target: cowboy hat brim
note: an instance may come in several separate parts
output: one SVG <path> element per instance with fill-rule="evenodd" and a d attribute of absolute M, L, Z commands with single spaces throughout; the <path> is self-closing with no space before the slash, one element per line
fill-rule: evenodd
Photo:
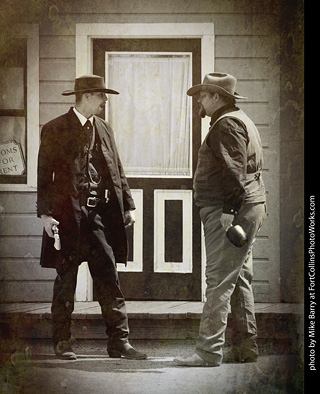
<path fill-rule="evenodd" d="M 72 90 L 67 90 L 63 92 L 62 91 L 62 95 L 66 96 L 78 93 L 82 93 L 97 92 L 102 92 L 112 94 L 118 94 L 120 93 L 116 91 L 111 89 L 97 88 L 88 88 L 90 89 Z"/>
<path fill-rule="evenodd" d="M 199 92 L 206 91 L 208 91 L 212 93 L 219 93 L 223 95 L 237 99 L 247 99 L 247 97 L 241 96 L 238 93 L 234 92 L 234 94 L 232 94 L 221 87 L 217 85 L 209 84 L 198 84 L 188 89 L 187 94 L 190 96 L 192 96 Z"/>

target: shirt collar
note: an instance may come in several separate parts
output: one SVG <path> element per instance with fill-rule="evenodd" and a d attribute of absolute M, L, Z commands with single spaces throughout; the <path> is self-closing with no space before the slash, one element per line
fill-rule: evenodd
<path fill-rule="evenodd" d="M 84 126 L 88 119 L 90 121 L 93 126 L 93 115 L 89 118 L 87 118 L 83 115 L 74 107 L 73 110 L 76 115 L 78 118 L 82 126 Z"/>

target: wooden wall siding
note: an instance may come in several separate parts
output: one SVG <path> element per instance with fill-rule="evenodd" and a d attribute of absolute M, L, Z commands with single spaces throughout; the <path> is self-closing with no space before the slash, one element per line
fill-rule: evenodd
<path fill-rule="evenodd" d="M 42 269 L 39 264 L 42 228 L 41 220 L 36 215 L 36 192 L 0 192 L 0 199 L 1 212 L 0 221 L 0 302 L 50 302 L 52 298 L 53 281 L 55 277 L 55 270 L 46 269 Z"/>
<path fill-rule="evenodd" d="M 129 0 L 113 1 L 94 0 L 90 2 L 90 9 L 86 0 L 69 1 L 60 11 L 58 23 L 40 24 L 40 126 L 67 111 L 73 103 L 73 96 L 65 97 L 61 95 L 61 91 L 73 88 L 76 67 L 75 60 L 75 23 L 137 23 L 210 22 L 214 23 L 215 37 L 215 71 L 226 71 L 238 77 L 237 91 L 250 99 L 240 105 L 256 123 L 260 131 L 265 153 L 265 162 L 264 175 L 269 197 L 270 214 L 256 242 L 254 250 L 254 267 L 255 275 L 254 290 L 257 302 L 279 301 L 279 296 L 276 289 L 270 287 L 266 273 L 271 277 L 273 271 L 277 277 L 278 271 L 273 269 L 279 264 L 279 234 L 273 230 L 279 228 L 277 215 L 279 204 L 279 129 L 278 125 L 279 103 L 279 66 L 276 62 L 276 56 L 279 52 L 278 21 L 278 13 L 273 1 L 265 1 L 261 9 L 255 1 L 243 0 L 201 0 L 201 6 L 192 0 L 134 1 Z M 27 301 L 51 302 L 54 270 L 40 268 L 39 259 L 42 229 L 40 219 L 36 219 L 35 208 L 36 193 L 29 193 L 0 193 L 0 205 L 4 208 L 1 217 L 0 243 L 0 279 L 3 285 L 0 294 L 0 302 L 13 302 Z M 273 283 L 277 282 L 279 278 L 275 277 Z M 276 214 L 271 210 L 276 207 Z"/>
<path fill-rule="evenodd" d="M 158 15 L 169 14 L 179 15 L 184 14 L 200 15 L 217 14 L 247 14 L 251 13 L 256 14 L 262 13 L 269 14 L 277 13 L 279 6 L 279 1 L 269 0 L 263 1 L 263 4 L 250 0 L 203 0 L 196 2 L 189 0 L 163 0 L 161 2 L 154 0 L 99 0 L 91 0 L 89 8 L 87 0 L 71 0 L 66 4 L 60 5 L 59 13 L 65 15 L 82 15 L 90 13 L 97 15 L 110 15 L 114 18 L 124 14 Z"/>

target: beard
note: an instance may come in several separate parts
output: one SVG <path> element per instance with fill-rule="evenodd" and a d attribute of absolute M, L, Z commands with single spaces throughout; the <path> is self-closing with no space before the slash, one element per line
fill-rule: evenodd
<path fill-rule="evenodd" d="M 203 118 L 207 115 L 206 114 L 205 110 L 202 105 L 201 106 L 199 110 L 199 115 L 202 119 Z"/>

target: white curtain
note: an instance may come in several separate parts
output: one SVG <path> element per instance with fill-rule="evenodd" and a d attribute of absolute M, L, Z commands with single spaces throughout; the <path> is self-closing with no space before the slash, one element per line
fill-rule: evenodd
<path fill-rule="evenodd" d="M 190 99 L 185 92 L 191 85 L 191 57 L 187 54 L 136 54 L 111 53 L 106 55 L 106 77 L 108 86 L 120 92 L 119 96 L 109 95 L 108 120 L 114 129 L 119 152 L 127 175 L 136 176 L 158 177 L 165 176 L 191 176 L 191 159 L 190 154 L 191 138 L 191 126 Z"/>

